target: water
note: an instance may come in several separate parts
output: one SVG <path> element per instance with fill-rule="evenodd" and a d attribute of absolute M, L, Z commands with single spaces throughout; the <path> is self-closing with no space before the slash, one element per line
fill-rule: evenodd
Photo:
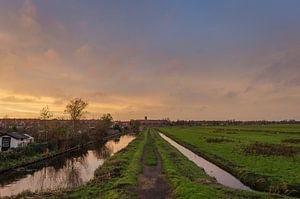
<path fill-rule="evenodd" d="M 53 158 L 47 161 L 32 165 L 15 172 L 5 173 L 0 175 L 0 196 L 9 196 L 17 194 L 25 190 L 36 191 L 43 191 L 51 189 L 75 187 L 84 184 L 93 178 L 95 170 L 104 163 L 105 159 L 113 155 L 120 150 L 126 147 L 135 137 L 130 135 L 125 135 L 120 137 L 120 139 L 107 141 L 105 145 L 92 146 L 91 149 L 75 151 L 64 155 Z"/>
<path fill-rule="evenodd" d="M 247 190 L 251 190 L 250 188 L 246 186 L 236 178 L 234 176 L 222 169 L 208 161 L 194 153 L 188 149 L 180 145 L 168 137 L 161 133 L 159 133 L 160 136 L 177 149 L 185 156 L 199 167 L 203 168 L 206 173 L 210 176 L 216 178 L 217 182 L 225 186 L 230 187 L 236 189 Z"/>

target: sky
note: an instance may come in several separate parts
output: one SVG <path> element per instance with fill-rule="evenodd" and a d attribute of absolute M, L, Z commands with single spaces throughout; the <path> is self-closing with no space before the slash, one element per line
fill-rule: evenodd
<path fill-rule="evenodd" d="M 267 120 L 300 119 L 300 0 L 222 0 L 218 1 L 206 0 L 191 0 L 187 1 L 173 0 L 153 0 L 149 1 L 131 0 L 126 1 L 74 0 L 53 0 L 49 1 L 27 0 L 0 0 L 0 117 L 19 118 L 37 118 L 42 107 L 48 105 L 55 117 L 66 117 L 63 112 L 67 103 L 74 98 L 82 98 L 89 103 L 87 118 L 98 118 L 105 113 L 111 113 L 116 120 L 140 119 L 147 115 L 149 119 L 158 119 L 225 120 L 229 119 L 246 120 Z"/>

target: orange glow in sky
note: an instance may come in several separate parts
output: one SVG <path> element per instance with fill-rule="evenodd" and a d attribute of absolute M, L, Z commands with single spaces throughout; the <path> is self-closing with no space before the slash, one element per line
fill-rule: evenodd
<path fill-rule="evenodd" d="M 216 120 L 221 119 L 260 120 L 300 119 L 300 6 L 298 1 L 281 1 L 272 2 L 272 7 L 259 1 L 250 1 L 246 6 L 241 2 L 230 2 L 192 1 L 188 3 L 169 1 L 136 2 L 130 5 L 124 2 L 102 1 L 85 2 L 73 0 L 59 1 L 55 0 L 51 1 L 23 0 L 25 1 L 0 1 L 0 117 L 21 118 L 27 117 L 37 118 L 42 107 L 48 105 L 56 117 L 64 116 L 63 111 L 69 100 L 79 97 L 89 102 L 87 118 L 99 118 L 102 113 L 111 113 L 115 119 L 125 120 L 145 117 L 159 119 L 168 117 L 172 119 Z"/>

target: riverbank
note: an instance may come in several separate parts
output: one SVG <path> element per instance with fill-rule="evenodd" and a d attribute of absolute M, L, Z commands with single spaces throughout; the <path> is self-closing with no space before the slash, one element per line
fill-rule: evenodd
<path fill-rule="evenodd" d="M 258 145 L 265 147 L 261 151 L 270 146 L 275 146 L 282 152 L 286 147 L 298 147 L 297 143 L 287 144 L 282 144 L 288 137 L 291 141 L 300 136 L 297 132 L 298 125 L 294 128 L 287 126 L 284 130 L 284 126 L 280 126 L 277 131 L 274 125 L 269 128 L 264 125 L 260 130 L 257 125 L 252 130 L 250 126 L 244 127 L 233 126 L 225 127 L 194 127 L 184 128 L 178 127 L 160 128 L 165 134 L 180 144 L 232 174 L 242 181 L 245 184 L 256 190 L 274 193 L 287 194 L 285 195 L 299 196 L 300 186 L 299 177 L 300 163 L 300 155 L 298 154 L 291 156 L 272 154 L 271 155 L 265 154 L 261 155 L 256 153 L 262 152 L 255 148 L 256 154 L 247 153 Z M 278 152 L 274 150 L 269 151 L 273 153 Z M 283 150 L 277 146 L 283 147 Z"/>
<path fill-rule="evenodd" d="M 127 192 L 123 187 L 132 186 L 137 184 L 137 177 L 141 170 L 140 159 L 142 155 L 144 143 L 145 145 L 145 134 L 140 134 L 134 140 L 129 143 L 127 147 L 114 154 L 114 155 L 105 160 L 103 165 L 98 168 L 94 173 L 94 178 L 86 184 L 75 188 L 61 189 L 54 190 L 37 193 L 29 192 L 27 191 L 15 196 L 5 198 L 97 198 L 101 196 L 101 198 L 132 198 L 133 193 Z"/>
<path fill-rule="evenodd" d="M 34 155 L 30 156 L 25 156 L 21 158 L 15 159 L 12 161 L 8 160 L 4 161 L 1 161 L 0 166 L 0 174 L 3 174 L 10 171 L 33 164 L 50 159 L 63 154 L 74 151 L 79 150 L 87 146 L 95 143 L 97 141 L 90 141 L 90 142 L 66 149 L 62 151 L 52 151 L 45 153 L 40 153 L 36 152 Z M 109 136 L 103 138 L 102 141 L 104 141 L 118 137 L 124 134 L 121 133 L 113 135 Z"/>

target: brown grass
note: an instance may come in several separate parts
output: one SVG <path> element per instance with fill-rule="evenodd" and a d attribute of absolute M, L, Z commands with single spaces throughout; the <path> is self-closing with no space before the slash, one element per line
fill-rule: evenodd
<path fill-rule="evenodd" d="M 270 155 L 289 156 L 293 156 L 300 153 L 300 147 L 284 146 L 286 145 L 277 144 L 259 143 L 253 143 L 255 144 L 251 144 L 245 147 L 244 146 L 244 151 L 246 154 L 265 155 Z"/>
<path fill-rule="evenodd" d="M 282 141 L 282 142 L 289 143 L 297 144 L 300 143 L 300 139 L 285 139 L 283 140 Z"/>

